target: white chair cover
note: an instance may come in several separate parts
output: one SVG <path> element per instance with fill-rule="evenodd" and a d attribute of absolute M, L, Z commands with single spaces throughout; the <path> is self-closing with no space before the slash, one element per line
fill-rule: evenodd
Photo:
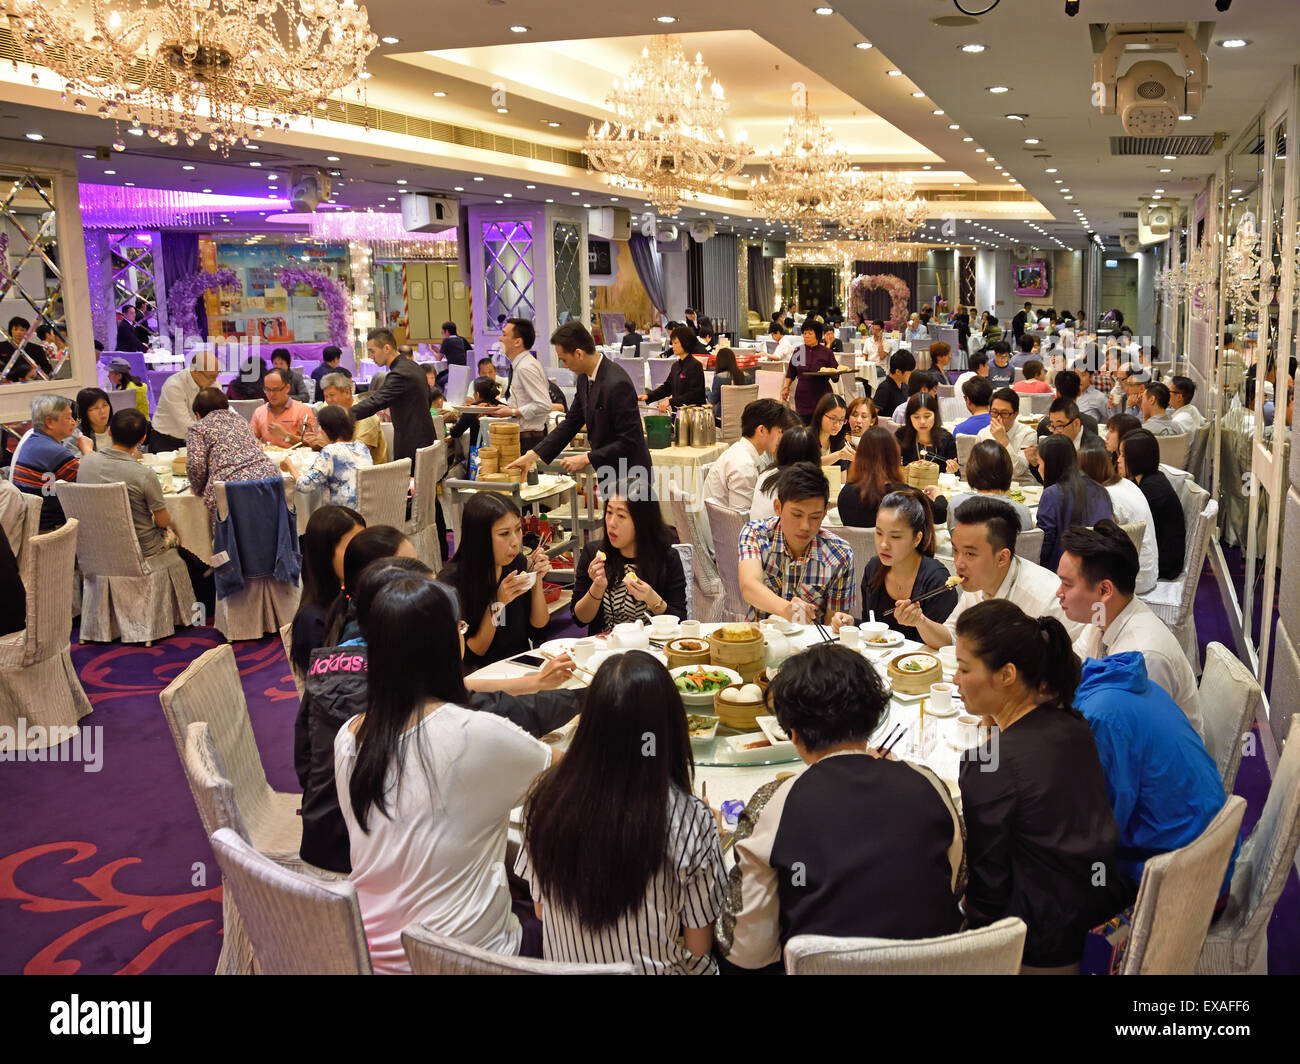
<path fill-rule="evenodd" d="M 1042 551 L 1043 535 L 1042 529 L 1034 528 L 1019 532 L 1016 541 L 1015 553 L 1020 557 L 1039 565 Z"/>
<path fill-rule="evenodd" d="M 1221 773 L 1225 793 L 1232 794 L 1243 753 L 1243 737 L 1250 732 L 1261 698 L 1261 688 L 1255 677 L 1236 656 L 1221 643 L 1212 642 L 1207 645 L 1205 664 L 1199 687 L 1199 694 L 1206 747 Z"/>
<path fill-rule="evenodd" d="M 954 437 L 959 467 L 964 471 L 967 465 L 970 454 L 978 441 L 978 436 L 969 434 L 962 434 Z"/>
<path fill-rule="evenodd" d="M 1186 846 L 1146 861 L 1138 892 L 1121 975 L 1167 975 L 1192 974 L 1204 943 L 1222 883 L 1246 807 L 1245 799 L 1233 794 L 1201 835 Z"/>
<path fill-rule="evenodd" d="M 757 383 L 751 385 L 737 385 L 723 384 L 720 390 L 721 398 L 721 428 L 720 441 L 729 443 L 739 439 L 741 435 L 741 416 L 746 405 L 759 398 L 759 387 Z"/>
<path fill-rule="evenodd" d="M 801 935 L 790 938 L 784 951 L 786 973 L 792 975 L 851 974 L 874 975 L 1014 975 L 1019 973 L 1027 927 L 1019 918 L 1005 918 L 981 929 L 921 940 L 895 940 L 868 938 L 841 938 L 819 935 Z"/>
<path fill-rule="evenodd" d="M 349 880 L 325 880 L 284 868 L 255 850 L 230 828 L 220 828 L 210 838 L 217 860 L 238 909 L 261 974 L 364 975 L 373 974 L 355 889 Z"/>
<path fill-rule="evenodd" d="M 783 373 L 770 369 L 758 369 L 756 373 L 757 398 L 779 398 L 783 383 L 784 377 Z"/>
<path fill-rule="evenodd" d="M 676 357 L 671 358 L 651 358 L 646 360 L 646 365 L 648 369 L 650 386 L 651 390 L 657 388 L 666 381 L 676 361 Z"/>
<path fill-rule="evenodd" d="M 1267 930 L 1275 905 L 1288 880 L 1300 840 L 1300 741 L 1288 741 L 1283 749 L 1261 817 L 1244 843 L 1236 861 L 1227 907 L 1209 931 L 1196 968 L 1198 974 L 1267 974 Z M 1295 715 L 1288 735 L 1300 736 L 1300 715 Z"/>
<path fill-rule="evenodd" d="M 970 415 L 963 397 L 939 398 L 940 414 L 944 427 L 950 430 Z M 892 417 L 893 411 L 879 411 L 881 420 L 886 420 Z"/>
<path fill-rule="evenodd" d="M 1123 530 L 1133 543 L 1136 550 L 1140 552 L 1146 529 L 1146 521 L 1139 521 L 1120 525 L 1121 530 Z"/>
<path fill-rule="evenodd" d="M 1196 591 L 1208 548 L 1210 535 L 1217 523 L 1218 503 L 1203 489 L 1189 480 L 1186 485 L 1186 494 L 1182 499 L 1186 531 L 1184 568 L 1180 576 L 1172 580 L 1159 580 L 1152 591 L 1139 596 L 1169 627 L 1178 640 L 1196 673 L 1201 673 L 1193 608 Z"/>
<path fill-rule="evenodd" d="M 217 592 L 214 625 L 229 641 L 259 639 L 269 633 L 275 633 L 285 624 L 291 622 L 297 610 L 301 593 L 300 582 L 287 583 L 268 576 L 245 577 L 245 587 L 234 595 L 224 596 Z M 225 482 L 215 481 L 214 485 L 219 519 L 225 519 L 229 514 Z M 293 478 L 286 476 L 284 480 L 289 493 L 293 492 Z M 296 528 L 296 519 L 291 509 L 289 521 Z"/>
<path fill-rule="evenodd" d="M 20 571 L 26 595 L 26 629 L 0 638 L 0 724 L 15 729 L 15 749 L 44 749 L 70 738 L 62 729 L 75 729 L 80 719 L 93 711 L 70 657 L 72 579 L 78 532 L 78 520 L 69 519 L 61 528 L 29 539 Z M 29 733 L 30 727 L 42 730 Z"/>
<path fill-rule="evenodd" d="M 291 621 L 280 627 L 279 633 L 288 663 L 290 667 L 297 692 L 301 696 L 304 688 L 305 678 L 293 661 L 292 654 L 292 634 L 293 622 Z"/>
<path fill-rule="evenodd" d="M 849 612 L 856 618 L 863 618 L 866 614 L 866 607 L 862 597 L 861 589 L 866 567 L 870 560 L 876 556 L 874 541 L 874 528 L 864 528 L 849 526 L 836 526 L 825 529 L 848 542 L 853 551 L 854 567 L 853 596 Z"/>
<path fill-rule="evenodd" d="M 389 421 L 380 420 L 380 424 L 381 434 L 385 442 L 385 453 L 391 457 L 394 453 L 395 430 L 393 424 Z"/>
<path fill-rule="evenodd" d="M 365 517 L 368 527 L 387 524 L 400 530 L 407 528 L 406 505 L 411 475 L 411 459 L 404 458 L 380 465 L 359 469 L 357 473 L 357 485 L 358 511 Z"/>
<path fill-rule="evenodd" d="M 1044 394 L 1030 394 L 1022 397 L 1022 405 L 1027 399 L 1027 414 L 1036 416 L 1040 418 L 1047 415 L 1051 404 L 1055 397 L 1051 392 Z"/>
<path fill-rule="evenodd" d="M 1172 466 L 1181 470 L 1187 468 L 1187 458 L 1192 438 L 1191 433 L 1180 433 L 1169 435 L 1161 435 L 1157 437 L 1161 464 Z"/>
<path fill-rule="evenodd" d="M 630 963 L 602 964 L 567 963 L 500 954 L 478 948 L 447 937 L 435 934 L 414 923 L 402 931 L 402 944 L 415 975 L 630 975 L 635 973 Z"/>
<path fill-rule="evenodd" d="M 738 542 L 740 533 L 748 519 L 748 515 L 722 506 L 710 500 L 706 500 L 705 505 L 713 543 L 717 570 L 724 587 L 723 620 L 744 621 L 749 608 L 740 594 L 738 568 Z"/>
<path fill-rule="evenodd" d="M 694 604 L 693 586 L 694 580 L 694 547 L 688 543 L 673 544 L 673 549 L 679 554 L 682 565 L 685 580 L 686 612 L 684 619 L 696 619 Z"/>
<path fill-rule="evenodd" d="M 264 400 L 254 399 L 233 399 L 229 401 L 229 408 L 236 413 L 246 421 L 250 422 L 254 412 L 260 407 L 265 405 Z"/>
<path fill-rule="evenodd" d="M 110 642 L 120 638 L 123 643 L 146 643 L 173 635 L 176 627 L 193 624 L 196 602 L 188 571 L 177 550 L 171 549 L 148 559 L 144 558 L 133 525 L 127 486 L 123 483 L 93 485 L 59 482 L 55 489 L 66 516 L 78 519 L 81 528 L 77 552 L 84 583 L 80 631 L 81 642 Z"/>
<path fill-rule="evenodd" d="M 410 519 L 405 525 L 405 532 L 420 559 L 436 573 L 441 569 L 442 558 L 437 529 L 437 491 L 439 482 L 446 470 L 446 444 L 440 440 L 433 444 L 417 450 L 414 465 L 414 491 Z"/>
<path fill-rule="evenodd" d="M 692 561 L 693 581 L 690 596 L 694 603 L 692 617 L 707 622 L 721 620 L 725 589 L 716 567 L 712 552 L 713 544 L 705 524 L 705 516 L 692 499 L 676 489 L 669 487 L 669 498 L 678 539 L 694 548 Z"/>

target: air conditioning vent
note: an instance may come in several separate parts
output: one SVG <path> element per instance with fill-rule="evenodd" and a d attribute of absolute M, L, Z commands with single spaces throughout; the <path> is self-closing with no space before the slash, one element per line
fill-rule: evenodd
<path fill-rule="evenodd" d="M 1123 219 L 1138 219 L 1138 211 L 1121 211 L 1119 217 Z"/>
<path fill-rule="evenodd" d="M 1112 156 L 1161 155 L 1211 155 L 1222 146 L 1223 134 L 1198 136 L 1139 137 L 1135 136 L 1118 136 L 1110 138 Z"/>

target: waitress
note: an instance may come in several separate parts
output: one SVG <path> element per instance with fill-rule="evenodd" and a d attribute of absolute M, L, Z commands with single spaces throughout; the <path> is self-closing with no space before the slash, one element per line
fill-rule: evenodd
<path fill-rule="evenodd" d="M 706 391 L 703 365 L 690 352 L 697 339 L 692 329 L 683 325 L 673 329 L 671 336 L 672 351 L 678 360 L 660 386 L 647 394 L 637 396 L 642 402 L 658 403 L 661 412 L 666 412 L 670 403 L 675 408 L 686 405 L 697 406 L 706 404 Z"/>
<path fill-rule="evenodd" d="M 791 386 L 794 382 L 794 408 L 805 424 L 809 423 L 821 399 L 832 392 L 831 378 L 819 374 L 818 370 L 839 368 L 833 353 L 819 341 L 821 324 L 813 317 L 804 320 L 802 331 L 804 347 L 793 354 L 786 372 L 786 377 L 781 396 L 782 402 L 788 402 Z"/>

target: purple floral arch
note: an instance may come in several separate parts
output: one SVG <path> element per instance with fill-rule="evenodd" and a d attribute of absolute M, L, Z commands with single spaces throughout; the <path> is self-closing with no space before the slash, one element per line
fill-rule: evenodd
<path fill-rule="evenodd" d="M 325 304 L 329 314 L 329 335 L 331 344 L 344 348 L 351 344 L 351 330 L 349 298 L 345 288 L 341 283 L 322 273 L 304 268 L 289 266 L 279 272 L 279 283 L 289 294 L 300 285 L 313 288 Z"/>
<path fill-rule="evenodd" d="M 232 270 L 225 269 L 216 271 L 203 271 L 188 275 L 169 286 L 168 297 L 169 322 L 173 331 L 179 333 L 182 340 L 190 336 L 200 336 L 200 327 L 197 312 L 198 300 L 206 291 L 227 288 L 242 292 L 242 285 L 237 274 Z"/>
<path fill-rule="evenodd" d="M 894 329 L 902 329 L 909 316 L 908 308 L 910 296 L 910 288 L 904 280 L 896 275 L 886 274 L 867 275 L 861 274 L 853 278 L 849 286 L 849 304 L 851 312 L 855 317 L 867 309 L 866 292 L 875 289 L 883 289 L 889 293 L 891 300 L 890 323 Z"/>

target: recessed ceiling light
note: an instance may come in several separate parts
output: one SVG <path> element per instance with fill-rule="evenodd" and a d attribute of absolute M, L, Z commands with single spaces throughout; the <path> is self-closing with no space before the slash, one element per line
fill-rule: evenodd
<path fill-rule="evenodd" d="M 891 69 L 887 71 L 887 75 L 891 77 L 901 77 L 902 75 L 901 70 L 895 69 Z"/>
<path fill-rule="evenodd" d="M 249 166 L 254 168 L 258 168 L 262 166 L 261 162 L 255 160 L 249 162 Z"/>
<path fill-rule="evenodd" d="M 957 188 L 961 187 L 959 182 L 952 182 L 952 187 Z"/>
<path fill-rule="evenodd" d="M 1162 188 L 1154 189 L 1155 195 L 1161 195 L 1166 191 Z"/>
<path fill-rule="evenodd" d="M 949 130 L 956 130 L 960 129 L 960 125 L 955 123 L 948 125 Z"/>
<path fill-rule="evenodd" d="M 923 98 L 926 94 L 922 91 L 915 91 L 911 94 L 913 98 Z"/>
<path fill-rule="evenodd" d="M 509 193 L 503 193 L 504 198 L 513 198 L 513 194 Z"/>
<path fill-rule="evenodd" d="M 1058 168 L 1050 167 L 1052 168 L 1045 168 L 1044 172 L 1050 174 L 1054 174 L 1058 172 Z"/>
<path fill-rule="evenodd" d="M 671 24 L 677 22 L 678 20 L 676 16 L 668 15 L 660 15 L 655 18 L 656 22 L 664 24 Z"/>
<path fill-rule="evenodd" d="M 1063 198 L 1066 200 L 1073 200 L 1074 197 L 1071 195 L 1065 195 Z"/>
<path fill-rule="evenodd" d="M 590 209 L 591 205 L 589 203 L 585 203 L 581 205 L 585 208 Z"/>
<path fill-rule="evenodd" d="M 112 169 L 107 169 L 103 171 L 104 175 L 109 176 L 115 176 L 117 172 Z"/>
<path fill-rule="evenodd" d="M 271 184 L 273 185 L 268 185 L 268 189 L 273 190 L 274 190 L 278 189 L 278 185 L 277 185 Z"/>
<path fill-rule="evenodd" d="M 873 46 L 871 42 L 863 40 L 856 43 L 855 47 L 860 50 L 870 50 Z"/>
<path fill-rule="evenodd" d="M 278 175 L 269 173 L 266 176 L 269 181 L 274 181 L 279 179 Z"/>
<path fill-rule="evenodd" d="M 387 199 L 388 202 L 396 202 L 396 197 L 394 196 L 388 196 Z"/>
<path fill-rule="evenodd" d="M 1166 155 L 1162 158 L 1167 161 L 1175 161 L 1178 157 L 1175 155 Z"/>
<path fill-rule="evenodd" d="M 562 124 L 557 121 L 552 120 L 547 123 L 550 128 L 557 128 Z"/>
<path fill-rule="evenodd" d="M 504 203 L 504 199 L 496 199 L 494 202 L 499 205 Z"/>
<path fill-rule="evenodd" d="M 526 184 L 525 187 L 528 190 L 532 190 L 536 188 L 535 184 Z"/>
<path fill-rule="evenodd" d="M 481 182 L 485 180 L 482 176 L 475 176 L 474 175 L 473 180 L 477 182 Z"/>
<path fill-rule="evenodd" d="M 33 141 L 41 141 L 45 138 L 42 133 L 35 131 L 26 133 L 26 139 Z"/>
<path fill-rule="evenodd" d="M 1059 191 L 1063 193 L 1067 193 L 1071 191 L 1072 190 L 1068 187 L 1064 187 L 1057 191 Z"/>
<path fill-rule="evenodd" d="M 973 141 L 973 137 L 969 136 L 967 136 L 962 138 L 963 143 L 964 142 L 971 142 Z"/>
<path fill-rule="evenodd" d="M 1217 45 L 1224 48 L 1233 49 L 1245 47 L 1252 43 L 1247 39 L 1233 38 L 1215 42 Z"/>
<path fill-rule="evenodd" d="M 210 194 L 213 190 L 210 188 L 203 188 L 201 191 L 206 194 Z"/>
<path fill-rule="evenodd" d="M 399 43 L 399 38 L 392 36 L 381 37 L 381 42 L 388 45 L 393 45 Z"/>
<path fill-rule="evenodd" d="M 143 128 L 137 126 L 126 129 L 128 134 L 136 136 L 143 136 L 145 132 Z"/>
<path fill-rule="evenodd" d="M 126 182 L 124 183 L 126 187 L 135 187 L 135 183 L 133 182 Z"/>
<path fill-rule="evenodd" d="M 447 94 L 444 90 L 435 90 L 432 95 L 437 98 L 445 98 Z"/>
<path fill-rule="evenodd" d="M 552 198 L 548 198 L 544 201 L 547 203 L 554 203 L 554 199 Z"/>
<path fill-rule="evenodd" d="M 509 26 L 510 32 L 520 34 L 529 32 L 530 28 L 529 26 L 521 24 L 517 24 Z"/>
<path fill-rule="evenodd" d="M 1062 184 L 1065 183 L 1063 179 L 1056 178 L 1055 180 L 1054 178 L 1054 183 L 1058 184 Z"/>
<path fill-rule="evenodd" d="M 196 169 L 195 165 L 190 164 L 186 164 L 181 167 L 185 171 L 192 171 Z"/>
<path fill-rule="evenodd" d="M 453 191 L 461 192 L 465 191 L 464 186 L 454 186 Z"/>
<path fill-rule="evenodd" d="M 1168 173 L 1172 172 L 1171 168 L 1162 168 L 1158 171 L 1161 173 Z"/>
<path fill-rule="evenodd" d="M 1189 121 L 1193 120 L 1193 115 L 1183 114 L 1179 116 L 1179 121 Z"/>
<path fill-rule="evenodd" d="M 995 86 L 987 87 L 987 91 L 994 94 L 1003 94 L 1010 91 L 1009 87 L 999 85 Z"/>
<path fill-rule="evenodd" d="M 1026 138 L 1023 142 L 1027 145 L 1036 145 L 1040 144 L 1040 138 Z"/>
<path fill-rule="evenodd" d="M 582 194 L 578 191 L 571 191 L 571 196 L 577 197 L 581 195 Z"/>
<path fill-rule="evenodd" d="M 986 151 L 982 147 L 978 147 L 973 150 L 977 153 L 983 153 Z"/>
<path fill-rule="evenodd" d="M 508 108 L 506 107 L 497 107 L 496 109 L 497 113 L 501 114 L 505 114 L 509 113 Z"/>
<path fill-rule="evenodd" d="M 960 46 L 960 50 L 968 54 L 979 54 L 986 50 L 986 46 L 978 43 L 968 43 Z"/>
<path fill-rule="evenodd" d="M 823 16 L 828 16 L 834 14 L 834 9 L 828 6 L 819 6 L 814 9 L 815 14 Z"/>
<path fill-rule="evenodd" d="M 931 164 L 926 164 L 922 166 L 922 170 L 927 171 L 931 170 L 932 168 Z"/>
<path fill-rule="evenodd" d="M 405 185 L 408 183 L 407 179 L 397 179 L 395 184 L 401 185 Z"/>
<path fill-rule="evenodd" d="M 941 116 L 945 114 L 945 111 L 942 109 L 935 109 L 932 113 L 936 116 Z"/>

